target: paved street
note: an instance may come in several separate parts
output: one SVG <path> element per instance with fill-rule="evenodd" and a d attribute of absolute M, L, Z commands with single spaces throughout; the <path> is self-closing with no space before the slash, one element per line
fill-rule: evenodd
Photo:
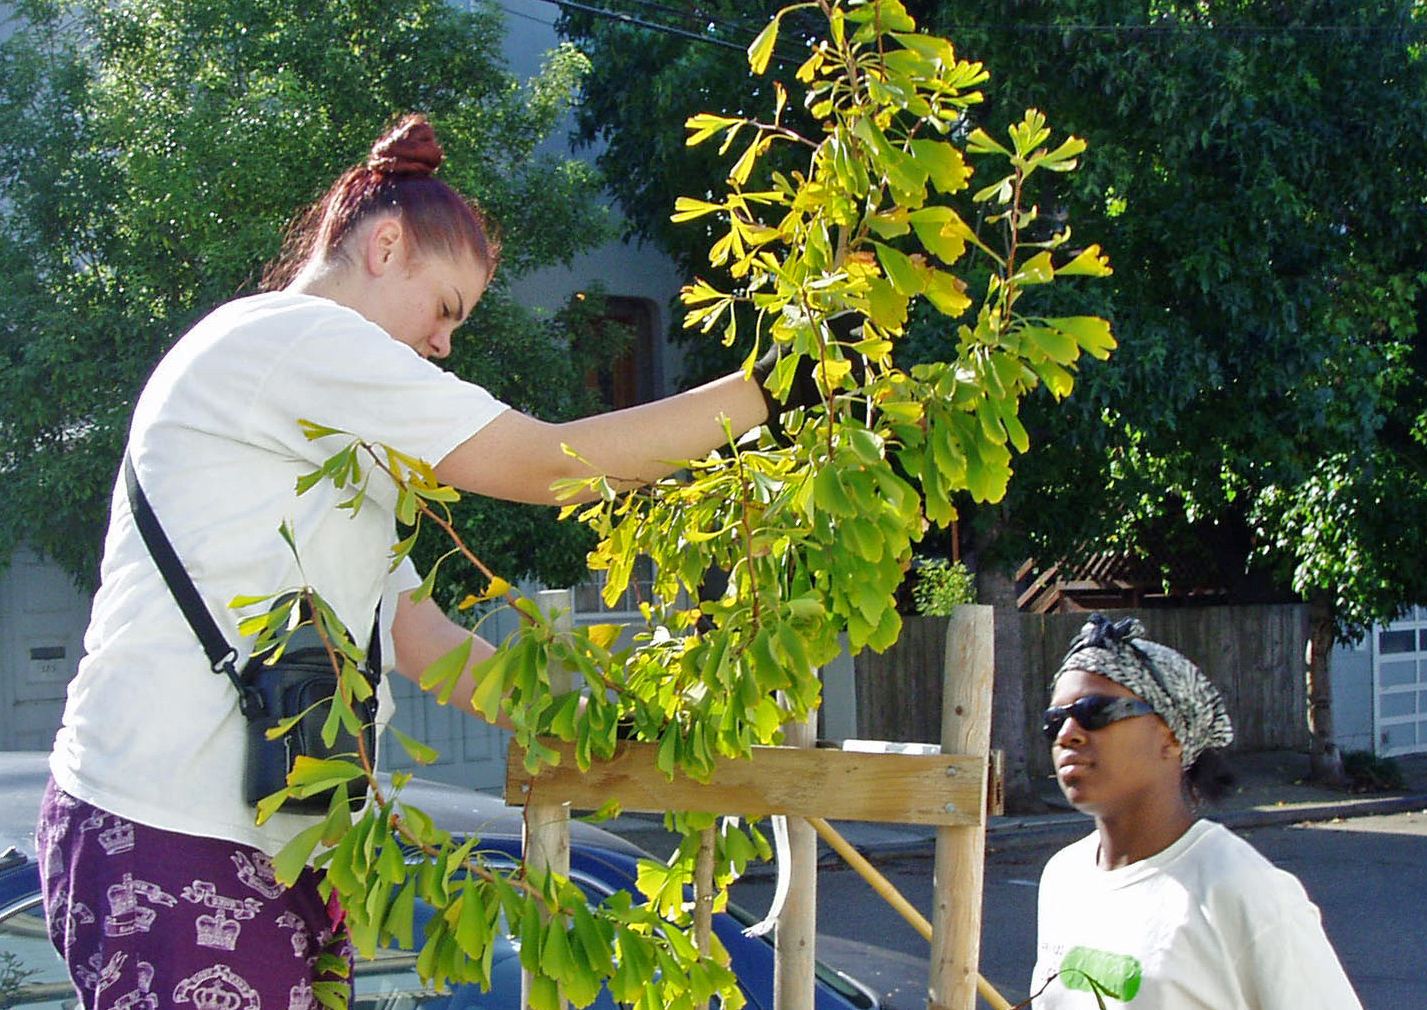
<path fill-rule="evenodd" d="M 1427 1007 L 1427 946 L 1421 926 L 1427 910 L 1427 812 L 1419 811 L 1312 824 L 1254 828 L 1241 832 L 1265 855 L 1300 878 L 1323 913 L 1325 926 L 1367 1010 Z M 925 1007 L 926 942 L 873 892 L 856 873 L 837 863 L 824 868 L 819 875 L 820 956 L 888 993 L 892 1010 L 921 1010 Z M 982 971 L 1012 1003 L 1023 999 L 1034 956 L 1036 880 L 1054 845 L 995 848 L 988 852 L 983 928 Z M 873 862 L 925 914 L 929 915 L 932 867 L 929 853 Z M 774 885 L 770 878 L 737 884 L 734 899 L 757 912 L 766 908 Z"/>

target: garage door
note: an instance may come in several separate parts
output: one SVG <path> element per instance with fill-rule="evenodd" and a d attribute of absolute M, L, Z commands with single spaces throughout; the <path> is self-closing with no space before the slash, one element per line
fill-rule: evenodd
<path fill-rule="evenodd" d="M 1427 751 L 1427 607 L 1415 607 L 1401 620 L 1376 630 L 1374 674 L 1375 692 L 1375 720 L 1379 755 L 1390 756 Z"/>

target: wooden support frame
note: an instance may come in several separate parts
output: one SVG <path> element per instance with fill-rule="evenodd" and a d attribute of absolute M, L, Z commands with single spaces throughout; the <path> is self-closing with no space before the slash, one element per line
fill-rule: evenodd
<path fill-rule="evenodd" d="M 942 755 L 859 753 L 799 746 L 755 748 L 751 759 L 718 761 L 708 784 L 677 774 L 670 780 L 656 766 L 657 745 L 624 741 L 611 759 L 581 774 L 575 764 L 572 744 L 544 741 L 560 754 L 560 762 L 533 776 L 524 770 L 523 755 L 513 747 L 507 763 L 506 803 L 594 810 L 614 799 L 624 811 L 701 811 L 744 816 L 789 815 L 800 818 L 856 820 L 930 824 L 937 828 L 929 997 L 930 1010 L 974 1010 L 977 991 L 987 802 L 998 802 L 1001 790 L 990 748 L 991 699 L 994 665 L 993 608 L 970 605 L 957 607 L 948 622 L 942 703 Z M 775 1010 L 800 1010 L 803 998 L 791 1000 L 779 990 Z M 812 908 L 813 894 L 798 899 Z M 791 955 L 778 951 L 779 967 Z"/>
<path fill-rule="evenodd" d="M 703 783 L 676 772 L 672 781 L 655 765 L 656 743 L 621 741 L 612 757 L 581 773 L 575 763 L 573 745 L 562 741 L 541 741 L 560 755 L 560 762 L 532 777 L 523 766 L 523 753 L 512 745 L 505 785 L 507 802 L 567 801 L 576 809 L 595 810 L 613 799 L 624 812 L 703 811 L 748 817 L 787 814 L 837 820 L 964 826 L 983 825 L 988 793 L 987 756 L 862 753 L 821 748 L 755 747 L 749 760 L 718 759 L 710 782 Z"/>

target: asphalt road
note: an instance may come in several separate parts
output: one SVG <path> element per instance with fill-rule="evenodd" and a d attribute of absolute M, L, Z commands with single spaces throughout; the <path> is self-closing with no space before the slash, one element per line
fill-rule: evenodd
<path fill-rule="evenodd" d="M 1392 1010 L 1427 1007 L 1427 884 L 1427 811 L 1314 824 L 1246 829 L 1240 832 L 1274 863 L 1298 876 L 1322 911 L 1326 929 L 1367 1010 Z M 818 899 L 819 957 L 885 993 L 887 1010 L 924 1010 L 928 967 L 926 942 L 854 872 L 839 863 L 820 870 Z M 1036 881 L 1055 845 L 988 849 L 984 902 L 981 971 L 1012 1004 L 1024 1000 L 1034 957 Z M 932 860 L 929 854 L 872 861 L 924 915 L 930 915 Z M 734 900 L 760 913 L 771 899 L 773 880 L 757 879 L 736 884 Z"/>

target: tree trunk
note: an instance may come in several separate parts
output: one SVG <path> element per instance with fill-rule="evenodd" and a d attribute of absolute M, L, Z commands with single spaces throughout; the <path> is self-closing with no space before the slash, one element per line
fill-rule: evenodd
<path fill-rule="evenodd" d="M 1310 625 L 1306 669 L 1307 719 L 1310 738 L 1310 779 L 1316 783 L 1338 787 L 1346 786 L 1347 779 L 1340 751 L 1336 745 L 1332 705 L 1330 659 L 1335 636 L 1332 605 L 1325 596 L 1317 596 L 1309 602 Z"/>

